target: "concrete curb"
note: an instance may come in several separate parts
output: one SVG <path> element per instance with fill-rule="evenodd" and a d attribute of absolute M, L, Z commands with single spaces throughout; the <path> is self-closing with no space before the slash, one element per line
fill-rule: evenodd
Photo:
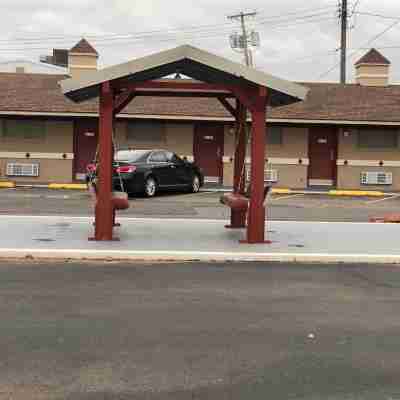
<path fill-rule="evenodd" d="M 394 193 L 378 191 L 348 190 L 334 190 L 324 191 L 300 190 L 285 188 L 273 188 L 271 193 L 276 194 L 289 195 L 293 194 L 314 195 L 339 196 L 346 197 L 386 197 L 399 196 L 399 193 Z M 46 188 L 54 190 L 87 190 L 87 185 L 79 183 L 54 183 L 39 185 L 41 184 L 19 184 L 15 182 L 8 181 L 0 182 L 0 188 L 16 188 L 21 187 L 28 188 Z M 203 192 L 229 192 L 233 189 L 225 187 L 227 188 L 204 188 L 200 190 Z"/>
<path fill-rule="evenodd" d="M 150 262 L 191 261 L 214 262 L 250 262 L 255 261 L 270 262 L 293 263 L 354 264 L 352 263 L 377 264 L 381 265 L 388 264 L 400 264 L 400 255 L 364 254 L 337 254 L 315 253 L 262 253 L 240 252 L 195 252 L 173 251 L 137 251 L 111 250 L 57 249 L 0 249 L 0 259 L 35 260 L 44 260 L 105 261 L 126 261 L 137 262 L 141 261 Z"/>
<path fill-rule="evenodd" d="M 399 196 L 399 193 L 395 193 L 376 191 L 367 191 L 345 190 L 337 190 L 321 191 L 305 190 L 301 190 L 282 188 L 273 188 L 272 191 L 273 194 L 284 194 L 293 195 L 297 194 L 310 195 L 340 196 L 345 197 L 384 197 Z M 229 188 L 220 188 L 214 189 L 213 187 L 209 189 L 202 189 L 202 191 L 217 192 L 229 192 L 232 190 Z"/>

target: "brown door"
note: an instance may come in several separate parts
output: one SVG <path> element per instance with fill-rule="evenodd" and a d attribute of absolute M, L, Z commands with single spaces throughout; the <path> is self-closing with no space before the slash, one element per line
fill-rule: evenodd
<path fill-rule="evenodd" d="M 194 139 L 194 158 L 195 162 L 203 171 L 205 178 L 205 182 L 222 183 L 222 162 L 224 138 L 224 130 L 223 125 L 212 123 L 202 123 L 195 126 Z"/>
<path fill-rule="evenodd" d="M 98 130 L 98 124 L 96 120 L 75 120 L 74 139 L 74 179 L 79 180 L 84 180 L 85 178 L 86 166 L 94 160 L 97 146 Z"/>
<path fill-rule="evenodd" d="M 309 129 L 309 160 L 310 160 L 308 177 L 309 185 L 322 186 L 333 186 L 336 182 L 336 170 L 337 148 L 337 133 L 335 128 L 323 127 L 313 127 Z"/>

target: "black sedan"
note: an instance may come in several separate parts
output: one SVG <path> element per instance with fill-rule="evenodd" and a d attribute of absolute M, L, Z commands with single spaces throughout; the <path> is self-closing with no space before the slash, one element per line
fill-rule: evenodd
<path fill-rule="evenodd" d="M 204 177 L 201 169 L 194 164 L 182 159 L 172 152 L 164 150 L 119 150 L 115 155 L 113 181 L 113 188 L 119 190 L 123 190 L 130 194 L 144 193 L 148 197 L 153 197 L 158 191 L 167 190 L 185 190 L 193 192 L 198 192 L 204 183 Z"/>

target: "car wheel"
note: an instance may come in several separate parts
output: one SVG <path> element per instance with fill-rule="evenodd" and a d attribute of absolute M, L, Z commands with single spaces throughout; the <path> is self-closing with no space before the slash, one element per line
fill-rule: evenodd
<path fill-rule="evenodd" d="M 156 193 L 157 189 L 157 185 L 156 180 L 152 177 L 148 177 L 145 182 L 145 190 L 144 190 L 146 197 L 154 197 Z"/>
<path fill-rule="evenodd" d="M 200 189 L 200 179 L 198 175 L 194 175 L 192 180 L 191 191 L 193 193 L 198 193 Z"/>

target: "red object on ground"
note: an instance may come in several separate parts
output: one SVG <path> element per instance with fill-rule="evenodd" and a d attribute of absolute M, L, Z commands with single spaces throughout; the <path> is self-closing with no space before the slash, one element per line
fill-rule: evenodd
<path fill-rule="evenodd" d="M 400 214 L 390 214 L 380 217 L 373 217 L 369 219 L 369 222 L 376 223 L 400 223 Z"/>
<path fill-rule="evenodd" d="M 124 210 L 129 208 L 129 202 L 127 198 L 120 197 L 116 197 L 113 195 L 112 199 L 113 209 L 116 210 Z"/>
<path fill-rule="evenodd" d="M 243 195 L 235 193 L 224 193 L 220 198 L 220 202 L 225 205 L 230 207 L 232 210 L 241 211 L 247 211 L 249 203 L 249 199 L 247 198 Z"/>

